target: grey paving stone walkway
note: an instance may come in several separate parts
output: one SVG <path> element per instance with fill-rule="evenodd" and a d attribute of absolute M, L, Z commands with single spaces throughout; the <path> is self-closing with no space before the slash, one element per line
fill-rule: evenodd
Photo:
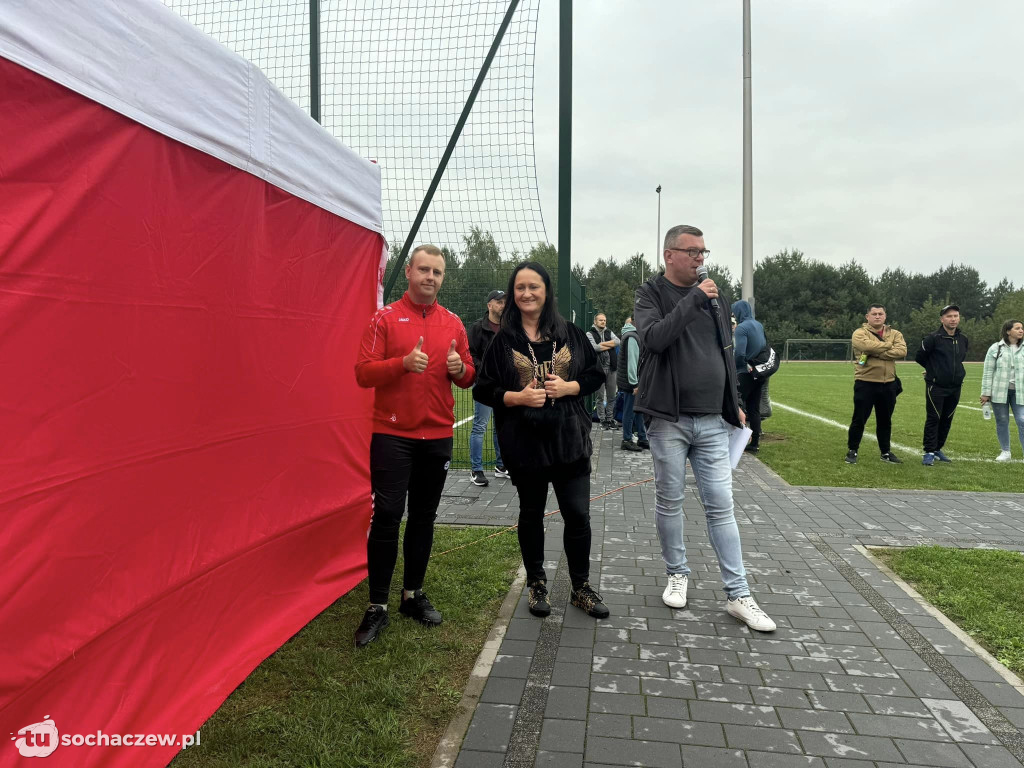
<path fill-rule="evenodd" d="M 649 766 L 653 768 L 888 768 L 895 765 L 992 768 L 1021 768 L 1024 757 L 1024 697 L 873 565 L 856 547 L 931 542 L 964 547 L 991 546 L 1024 550 L 1024 495 L 790 487 L 757 460 L 745 456 L 733 479 L 749 580 L 757 599 L 780 626 L 771 634 L 754 633 L 725 613 L 719 571 L 690 478 L 685 506 L 688 556 L 692 571 L 687 608 L 671 610 L 659 598 L 665 582 L 654 517 L 653 469 L 648 454 L 627 454 L 618 449 L 620 434 L 597 431 L 592 495 L 640 482 L 592 502 L 593 576 L 613 615 L 597 622 L 569 605 L 559 516 L 549 518 L 547 549 L 553 614 L 543 620 L 530 616 L 521 597 L 456 761 L 457 768 L 594 768 L 609 766 Z M 510 483 L 492 478 L 489 488 L 476 488 L 465 472 L 451 474 L 439 521 L 495 525 L 515 523 L 518 506 Z"/>

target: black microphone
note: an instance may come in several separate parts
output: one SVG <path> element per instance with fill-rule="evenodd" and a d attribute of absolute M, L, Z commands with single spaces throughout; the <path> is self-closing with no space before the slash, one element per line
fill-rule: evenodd
<path fill-rule="evenodd" d="M 697 269 L 696 274 L 698 279 L 698 283 L 702 282 L 705 280 L 709 279 L 707 267 L 702 264 Z M 719 317 L 719 309 L 715 300 L 709 298 L 711 309 L 717 320 Z"/>

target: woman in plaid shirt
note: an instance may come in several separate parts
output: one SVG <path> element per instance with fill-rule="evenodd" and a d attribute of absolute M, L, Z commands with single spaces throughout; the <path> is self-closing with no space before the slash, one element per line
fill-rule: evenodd
<path fill-rule="evenodd" d="M 980 400 L 982 404 L 990 402 L 995 415 L 997 436 L 1001 450 L 996 461 L 1005 462 L 1011 459 L 1008 412 L 1012 410 L 1017 427 L 1018 437 L 1024 451 L 1024 394 L 1018 396 L 1016 392 L 1024 389 L 1024 323 L 1011 319 L 1002 325 L 1002 340 L 991 345 L 985 356 Z"/>

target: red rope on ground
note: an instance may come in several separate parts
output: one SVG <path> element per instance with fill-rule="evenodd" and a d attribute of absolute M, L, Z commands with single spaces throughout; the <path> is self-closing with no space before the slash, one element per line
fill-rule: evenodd
<path fill-rule="evenodd" d="M 503 534 L 518 528 L 518 523 L 514 525 L 504 528 L 496 532 L 459 546 L 431 556 L 432 559 L 463 549 L 480 542 Z M 628 484 L 601 494 L 590 499 L 591 502 L 634 486 L 645 484 L 655 479 L 651 477 L 646 479 Z M 545 514 L 544 517 L 551 516 L 561 511 L 557 509 L 553 511 Z"/>

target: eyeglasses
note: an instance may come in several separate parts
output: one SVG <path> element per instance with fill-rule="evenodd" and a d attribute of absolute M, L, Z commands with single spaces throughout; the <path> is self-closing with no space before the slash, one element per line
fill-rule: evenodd
<path fill-rule="evenodd" d="M 702 257 L 706 259 L 711 254 L 710 250 L 704 249 L 691 249 L 667 248 L 666 250 L 674 251 L 684 253 L 693 258 Z"/>

